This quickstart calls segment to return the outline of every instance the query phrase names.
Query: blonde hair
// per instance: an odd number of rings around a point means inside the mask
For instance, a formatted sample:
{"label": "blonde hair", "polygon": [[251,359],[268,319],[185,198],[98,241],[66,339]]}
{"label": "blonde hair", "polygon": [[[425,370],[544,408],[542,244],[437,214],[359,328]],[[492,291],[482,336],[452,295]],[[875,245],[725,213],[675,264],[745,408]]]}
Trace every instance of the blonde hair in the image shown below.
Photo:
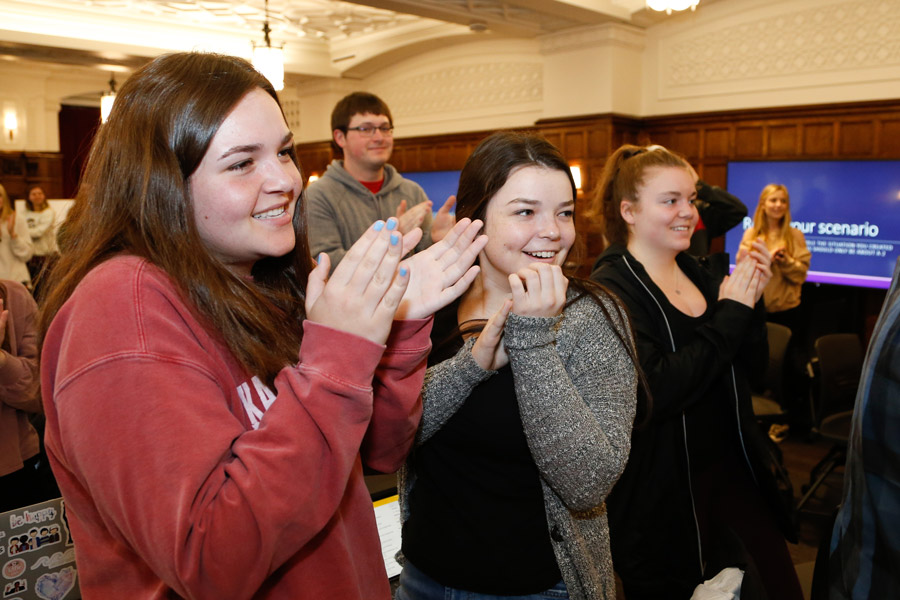
{"label": "blonde hair", "polygon": [[11,215],[15,214],[15,208],[11,199],[2,184],[0,184],[0,201],[2,201],[2,206],[0,206],[0,219],[6,220]]}
{"label": "blonde hair", "polygon": [[754,240],[760,237],[767,239],[769,233],[768,220],[765,213],[765,207],[767,199],[776,192],[780,191],[784,193],[787,205],[785,213],[778,228],[781,238],[784,240],[785,248],[788,254],[792,255],[794,251],[793,242],[793,237],[790,232],[791,226],[790,200],[787,188],[781,184],[768,184],[761,192],[756,210],[754,216],[750,239]]}

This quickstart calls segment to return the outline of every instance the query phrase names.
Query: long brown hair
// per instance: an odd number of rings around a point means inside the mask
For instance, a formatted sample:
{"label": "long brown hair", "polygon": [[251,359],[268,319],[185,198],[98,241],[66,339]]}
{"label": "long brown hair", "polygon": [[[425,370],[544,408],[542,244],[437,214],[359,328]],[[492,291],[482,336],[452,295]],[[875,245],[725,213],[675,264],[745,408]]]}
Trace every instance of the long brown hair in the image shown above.
{"label": "long brown hair", "polygon": [[[46,198],[43,188],[39,185],[33,185],[28,187],[25,197],[25,203],[28,210],[34,212],[42,212],[48,208],[49,208],[49,204]],[[31,197],[31,192],[36,189],[41,190],[41,193],[45,195],[45,199],[42,209],[36,210],[32,202]]]}
{"label": "long brown hair", "polygon": [[688,169],[688,164],[684,159],[660,145],[644,146],[626,145],[620,147],[607,159],[601,177],[600,183],[596,189],[591,213],[599,216],[603,233],[610,244],[626,245],[628,241],[628,225],[621,216],[621,203],[626,200],[636,202],[638,198],[638,190],[642,186],[647,169],[655,167],[678,167]]}
{"label": "long brown hair", "polygon": [[765,207],[767,199],[776,192],[780,191],[785,194],[786,204],[786,210],[779,225],[778,230],[784,243],[788,255],[793,255],[794,251],[793,238],[790,231],[791,227],[790,200],[789,194],[787,189],[784,185],[772,183],[765,186],[761,192],[756,210],[754,215],[751,240],[755,240],[760,237],[767,238],[769,231],[768,220],[765,213]]}
{"label": "long brown hair", "polygon": [[308,245],[303,197],[298,201],[293,220],[296,248],[285,256],[261,259],[252,268],[252,281],[237,276],[211,255],[197,232],[189,182],[224,119],[247,93],[260,88],[279,102],[272,85],[244,59],[209,53],[179,53],[161,56],[134,73],[123,85],[108,120],[101,128],[92,147],[74,205],[59,232],[60,259],[50,271],[40,323],[41,340],[56,314],[90,270],[118,253],[143,257],[166,272],[202,321],[218,334],[243,367],[271,384],[279,370],[298,359],[306,280],[312,266]]}

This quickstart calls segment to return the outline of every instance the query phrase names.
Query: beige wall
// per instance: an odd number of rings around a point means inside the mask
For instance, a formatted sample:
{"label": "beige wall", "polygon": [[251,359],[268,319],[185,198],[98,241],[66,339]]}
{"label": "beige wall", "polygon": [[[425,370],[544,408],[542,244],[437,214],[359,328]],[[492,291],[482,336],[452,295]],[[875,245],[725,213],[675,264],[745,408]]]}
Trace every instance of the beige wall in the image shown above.
{"label": "beige wall", "polygon": [[[393,111],[399,135],[421,135],[530,125],[539,118],[554,118],[611,112],[642,117],[708,111],[900,98],[900,46],[895,42],[900,25],[900,3],[895,0],[722,0],[695,11],[675,15],[646,30],[626,25],[605,25],[544,37],[534,41],[474,41],[464,46],[434,51],[393,64],[354,84],[383,96]],[[305,98],[302,88],[297,91],[301,116],[327,115],[331,107],[316,105],[326,97]],[[299,141],[327,140],[329,133],[303,124]]]}
{"label": "beige wall", "polygon": [[900,94],[900,46],[897,42],[900,25],[900,2],[891,0],[729,0],[715,3],[693,15],[661,24],[651,30],[644,56],[644,87],[642,111],[645,116],[692,112],[899,98]]}
{"label": "beige wall", "polygon": [[[900,3],[896,0],[720,0],[690,13],[676,14],[645,30],[627,25],[591,27],[528,41],[474,36],[464,44],[453,44],[393,63],[359,79],[316,78],[286,89],[281,95],[298,143],[330,139],[329,116],[334,103],[347,92],[359,89],[380,94],[391,106],[399,137],[527,126],[539,119],[614,112],[634,117],[734,109],[897,98],[900,94],[900,46],[895,42],[900,25]],[[0,62],[0,107],[11,103],[18,109],[21,135],[16,141],[0,140],[0,150],[58,150],[56,112],[63,97],[106,90],[107,72],[42,67],[28,68]]]}

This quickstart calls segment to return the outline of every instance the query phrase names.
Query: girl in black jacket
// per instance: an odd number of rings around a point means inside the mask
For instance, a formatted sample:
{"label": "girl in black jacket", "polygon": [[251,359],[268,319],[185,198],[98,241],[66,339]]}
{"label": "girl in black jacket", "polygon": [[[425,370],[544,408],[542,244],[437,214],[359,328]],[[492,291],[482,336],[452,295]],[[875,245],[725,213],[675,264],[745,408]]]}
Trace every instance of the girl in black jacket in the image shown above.
{"label": "girl in black jacket", "polygon": [[[627,467],[608,500],[614,566],[621,577],[628,599],[688,599],[696,585],[730,565],[746,569],[742,598],[802,599],[802,593],[782,533],[793,534],[767,465],[766,440],[753,418],[747,373],[762,372],[767,358],[765,316],[760,297],[771,275],[771,255],[760,242],[721,283],[685,252],[698,219],[695,182],[685,161],[664,148],[623,146],[608,159],[596,199],[610,246],[597,261],[592,277],[619,295],[632,317],[640,362],[648,378],[653,399],[653,412],[647,426],[635,432]],[[751,589],[760,579],[766,591]]]}

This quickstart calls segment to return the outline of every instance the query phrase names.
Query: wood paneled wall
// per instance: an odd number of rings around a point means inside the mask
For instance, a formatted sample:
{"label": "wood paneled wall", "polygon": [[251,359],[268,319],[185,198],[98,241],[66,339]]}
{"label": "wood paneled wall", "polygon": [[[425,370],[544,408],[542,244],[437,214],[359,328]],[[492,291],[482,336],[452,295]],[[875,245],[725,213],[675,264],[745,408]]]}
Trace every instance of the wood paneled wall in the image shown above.
{"label": "wood paneled wall", "polygon": [[24,199],[28,188],[33,185],[40,185],[48,198],[63,198],[62,155],[59,153],[39,152],[0,152],[0,182],[5,188],[11,199]]}
{"label": "wood paneled wall", "polygon": [[[696,168],[701,178],[714,185],[727,186],[728,161],[774,160],[900,159],[900,104],[898,100],[673,115],[640,119],[621,115],[600,115],[539,121],[532,127],[522,129],[540,133],[562,150],[570,164],[581,166],[584,191],[579,193],[577,228],[587,247],[582,272],[589,268],[589,263],[602,249],[602,238],[594,223],[583,217],[592,192],[598,182],[607,157],[622,143],[661,144],[685,156]],[[472,150],[490,131],[396,139],[392,162],[401,172],[459,170]],[[329,142],[297,145],[300,161],[306,173],[322,174],[332,156]],[[752,199],[746,199],[752,210],[756,206]],[[713,249],[722,247],[719,239]]]}
{"label": "wood paneled wall", "polygon": [[658,143],[682,153],[694,164],[702,178],[710,183],[725,186],[728,161],[784,160],[900,159],[900,100],[725,112],[700,115],[677,115],[644,119],[642,123],[640,141],[644,143]]}

